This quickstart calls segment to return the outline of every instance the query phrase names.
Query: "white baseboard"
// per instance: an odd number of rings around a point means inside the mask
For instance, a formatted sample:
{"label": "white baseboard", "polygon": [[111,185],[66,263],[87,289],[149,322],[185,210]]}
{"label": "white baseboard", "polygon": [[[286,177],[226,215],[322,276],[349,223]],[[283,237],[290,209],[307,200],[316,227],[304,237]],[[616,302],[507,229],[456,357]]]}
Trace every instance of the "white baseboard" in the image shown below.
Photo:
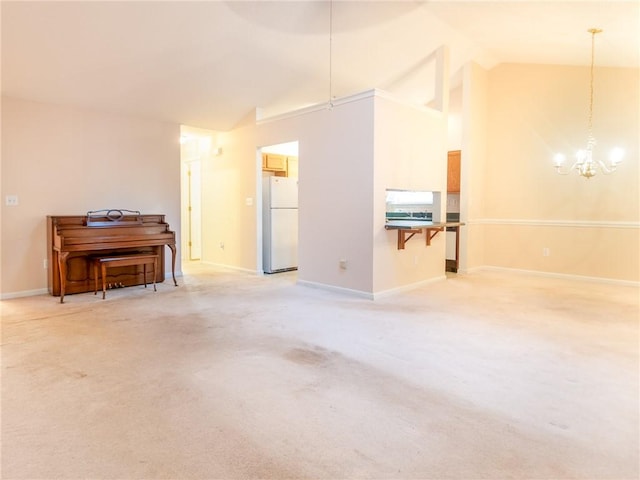
{"label": "white baseboard", "polygon": [[207,261],[201,261],[200,264],[218,268],[226,270],[236,271],[256,275],[262,275],[263,271],[258,271],[236,266],[216,263]]}
{"label": "white baseboard", "polygon": [[375,300],[394,295],[406,291],[413,290],[424,285],[444,280],[446,279],[446,275],[442,275],[434,278],[428,279],[394,288],[373,293],[326,284],[304,280],[297,280],[297,283],[301,285],[348,295],[353,297],[364,298],[370,300]]}
{"label": "white baseboard", "polygon": [[416,289],[425,285],[446,280],[446,275],[442,275],[437,277],[432,278],[394,288],[374,293],[374,299],[378,299],[390,296],[407,291]]}
{"label": "white baseboard", "polygon": [[[34,296],[46,294],[50,294],[47,288],[42,289],[26,290],[24,291],[5,293],[0,294],[0,300],[7,300],[16,298],[20,298]],[[169,272],[165,272],[164,280],[173,280],[172,274],[169,270]],[[182,277],[184,275],[180,270],[175,273],[176,278]]]}
{"label": "white baseboard", "polygon": [[600,221],[578,220],[555,220],[533,219],[494,219],[487,218],[483,219],[467,219],[466,223],[469,225],[479,224],[490,225],[506,225],[529,226],[556,227],[583,228],[625,228],[636,229],[640,228],[640,223],[636,221]]}
{"label": "white baseboard", "polygon": [[7,300],[11,299],[18,298],[48,294],[48,289],[45,288],[43,289],[28,290],[16,292],[4,293],[0,295],[0,300]]}
{"label": "white baseboard", "polygon": [[528,275],[560,279],[581,281],[606,284],[637,287],[640,287],[640,282],[617,279],[613,279],[604,277],[595,277],[549,272],[530,270],[493,266],[480,266],[465,270],[464,272],[460,271],[460,273],[472,273],[484,271],[492,271]]}
{"label": "white baseboard", "polygon": [[357,290],[326,284],[304,280],[297,279],[297,284],[304,286],[343,294],[355,297],[363,298],[373,300],[374,296],[372,293],[363,291]]}

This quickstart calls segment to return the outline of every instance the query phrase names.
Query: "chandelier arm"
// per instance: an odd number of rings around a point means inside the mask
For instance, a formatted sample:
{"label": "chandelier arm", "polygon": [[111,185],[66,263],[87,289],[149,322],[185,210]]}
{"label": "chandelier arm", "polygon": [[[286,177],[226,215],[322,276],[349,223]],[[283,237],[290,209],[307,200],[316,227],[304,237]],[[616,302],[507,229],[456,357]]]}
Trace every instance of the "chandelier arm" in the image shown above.
{"label": "chandelier arm", "polygon": [[577,170],[579,170],[579,162],[575,162],[566,170],[562,170],[563,165],[555,165],[556,171],[558,174],[563,175],[569,175],[572,171]]}
{"label": "chandelier arm", "polygon": [[601,160],[598,160],[597,162],[600,166],[602,170],[603,173],[607,175],[613,173],[615,169],[608,166]]}

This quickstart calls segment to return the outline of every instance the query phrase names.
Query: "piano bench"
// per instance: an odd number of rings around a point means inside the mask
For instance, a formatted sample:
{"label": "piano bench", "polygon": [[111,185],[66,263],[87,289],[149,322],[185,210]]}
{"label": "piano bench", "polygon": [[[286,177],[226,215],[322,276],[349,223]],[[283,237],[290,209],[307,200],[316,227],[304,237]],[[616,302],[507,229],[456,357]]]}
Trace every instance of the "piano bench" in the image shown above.
{"label": "piano bench", "polygon": [[154,291],[156,291],[156,274],[159,255],[155,254],[125,254],[121,255],[103,256],[93,258],[94,277],[94,295],[97,295],[98,285],[98,270],[100,266],[103,297],[101,298],[106,299],[106,284],[107,268],[112,267],[117,267],[139,265],[143,265],[144,286],[147,287],[146,275],[147,273],[147,265],[153,265],[153,283]]}

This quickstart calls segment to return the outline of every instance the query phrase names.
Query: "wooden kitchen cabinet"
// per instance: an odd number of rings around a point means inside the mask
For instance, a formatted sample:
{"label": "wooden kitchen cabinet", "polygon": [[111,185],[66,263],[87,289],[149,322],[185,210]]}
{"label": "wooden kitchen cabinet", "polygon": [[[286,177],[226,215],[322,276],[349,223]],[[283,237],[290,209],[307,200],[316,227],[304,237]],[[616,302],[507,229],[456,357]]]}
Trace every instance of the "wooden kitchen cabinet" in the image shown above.
{"label": "wooden kitchen cabinet", "polygon": [[460,183],[461,161],[461,153],[460,149],[455,151],[449,151],[448,154],[447,182],[447,193],[460,193]]}
{"label": "wooden kitchen cabinet", "polygon": [[263,153],[262,160],[263,170],[276,171],[286,172],[287,168],[287,158],[285,155],[268,153]]}
{"label": "wooden kitchen cabinet", "polygon": [[262,171],[274,172],[275,176],[298,178],[298,157],[279,154],[263,153],[262,156]]}

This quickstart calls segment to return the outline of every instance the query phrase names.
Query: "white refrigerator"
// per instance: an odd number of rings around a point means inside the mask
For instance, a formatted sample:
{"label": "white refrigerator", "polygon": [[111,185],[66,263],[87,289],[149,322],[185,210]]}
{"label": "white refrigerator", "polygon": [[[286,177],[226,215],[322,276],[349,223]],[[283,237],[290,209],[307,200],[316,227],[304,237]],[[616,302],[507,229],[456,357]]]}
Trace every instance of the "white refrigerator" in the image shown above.
{"label": "white refrigerator", "polygon": [[294,178],[270,176],[263,178],[263,272],[268,273],[273,273],[297,269],[298,263],[298,180]]}

